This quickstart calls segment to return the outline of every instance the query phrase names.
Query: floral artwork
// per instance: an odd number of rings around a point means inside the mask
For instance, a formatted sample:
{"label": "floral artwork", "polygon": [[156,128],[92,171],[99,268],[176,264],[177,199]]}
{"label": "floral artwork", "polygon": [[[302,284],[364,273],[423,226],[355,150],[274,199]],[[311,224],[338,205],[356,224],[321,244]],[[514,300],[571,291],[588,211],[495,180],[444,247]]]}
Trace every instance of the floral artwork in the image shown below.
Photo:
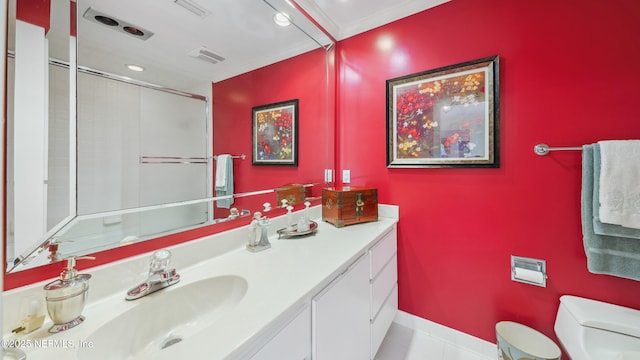
{"label": "floral artwork", "polygon": [[253,165],[284,165],[297,166],[297,135],[298,99],[255,107],[253,109]]}
{"label": "floral artwork", "polygon": [[387,166],[392,167],[498,167],[497,143],[498,107],[498,57],[496,56],[394,79],[387,81]]}

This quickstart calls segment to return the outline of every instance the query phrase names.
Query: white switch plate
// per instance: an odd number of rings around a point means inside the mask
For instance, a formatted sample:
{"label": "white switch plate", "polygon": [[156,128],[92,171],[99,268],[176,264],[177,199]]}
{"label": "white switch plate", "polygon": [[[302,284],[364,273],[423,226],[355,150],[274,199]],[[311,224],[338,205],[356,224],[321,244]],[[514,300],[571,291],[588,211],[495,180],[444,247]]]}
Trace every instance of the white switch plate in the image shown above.
{"label": "white switch plate", "polygon": [[350,183],[350,170],[343,170],[342,179],[343,183]]}
{"label": "white switch plate", "polygon": [[325,169],[325,183],[329,183],[333,182],[333,173],[332,169]]}

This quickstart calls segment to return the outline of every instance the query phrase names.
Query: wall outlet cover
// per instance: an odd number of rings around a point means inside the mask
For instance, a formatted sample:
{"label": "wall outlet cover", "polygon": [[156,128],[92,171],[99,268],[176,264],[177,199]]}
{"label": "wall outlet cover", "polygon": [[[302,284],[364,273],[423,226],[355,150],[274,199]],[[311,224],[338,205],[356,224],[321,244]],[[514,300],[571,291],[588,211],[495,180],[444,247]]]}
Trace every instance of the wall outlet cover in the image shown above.
{"label": "wall outlet cover", "polygon": [[343,175],[342,177],[343,183],[350,183],[350,170],[343,170]]}

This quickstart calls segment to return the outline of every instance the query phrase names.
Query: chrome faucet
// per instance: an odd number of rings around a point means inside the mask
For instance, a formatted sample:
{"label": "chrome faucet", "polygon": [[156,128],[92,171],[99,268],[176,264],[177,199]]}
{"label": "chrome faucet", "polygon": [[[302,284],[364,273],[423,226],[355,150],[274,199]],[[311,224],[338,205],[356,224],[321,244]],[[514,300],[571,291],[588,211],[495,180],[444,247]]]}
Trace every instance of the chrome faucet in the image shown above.
{"label": "chrome faucet", "polygon": [[176,268],[170,269],[167,268],[171,258],[171,251],[164,249],[155,252],[152,256],[147,280],[140,284],[132,288],[128,291],[125,300],[135,300],[172,285],[176,284],[180,279],[180,275],[176,273]]}

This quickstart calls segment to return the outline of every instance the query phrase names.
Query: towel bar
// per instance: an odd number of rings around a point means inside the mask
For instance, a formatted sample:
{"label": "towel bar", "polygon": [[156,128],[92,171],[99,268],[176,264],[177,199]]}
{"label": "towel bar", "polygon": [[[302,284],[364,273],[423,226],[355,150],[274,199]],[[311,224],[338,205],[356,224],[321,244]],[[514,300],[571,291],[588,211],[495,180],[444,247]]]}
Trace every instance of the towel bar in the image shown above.
{"label": "towel bar", "polygon": [[581,151],[583,147],[550,147],[549,145],[545,144],[538,144],[534,146],[534,151],[536,154],[541,156],[546,155],[551,151]]}
{"label": "towel bar", "polygon": [[[239,158],[243,160],[245,160],[246,156],[247,155],[244,154],[240,155],[232,155],[231,158]],[[217,160],[218,156],[219,155],[214,155],[213,158],[215,160]]]}
{"label": "towel bar", "polygon": [[210,161],[205,157],[191,157],[169,156],[140,156],[140,163],[145,164],[206,164]]}
{"label": "towel bar", "polygon": [[[216,155],[208,158],[206,157],[190,157],[168,156],[140,156],[140,162],[144,164],[208,164],[212,157],[215,161],[218,156]],[[245,153],[241,155],[233,155],[230,157],[234,159],[238,158],[244,160],[246,157]]]}

